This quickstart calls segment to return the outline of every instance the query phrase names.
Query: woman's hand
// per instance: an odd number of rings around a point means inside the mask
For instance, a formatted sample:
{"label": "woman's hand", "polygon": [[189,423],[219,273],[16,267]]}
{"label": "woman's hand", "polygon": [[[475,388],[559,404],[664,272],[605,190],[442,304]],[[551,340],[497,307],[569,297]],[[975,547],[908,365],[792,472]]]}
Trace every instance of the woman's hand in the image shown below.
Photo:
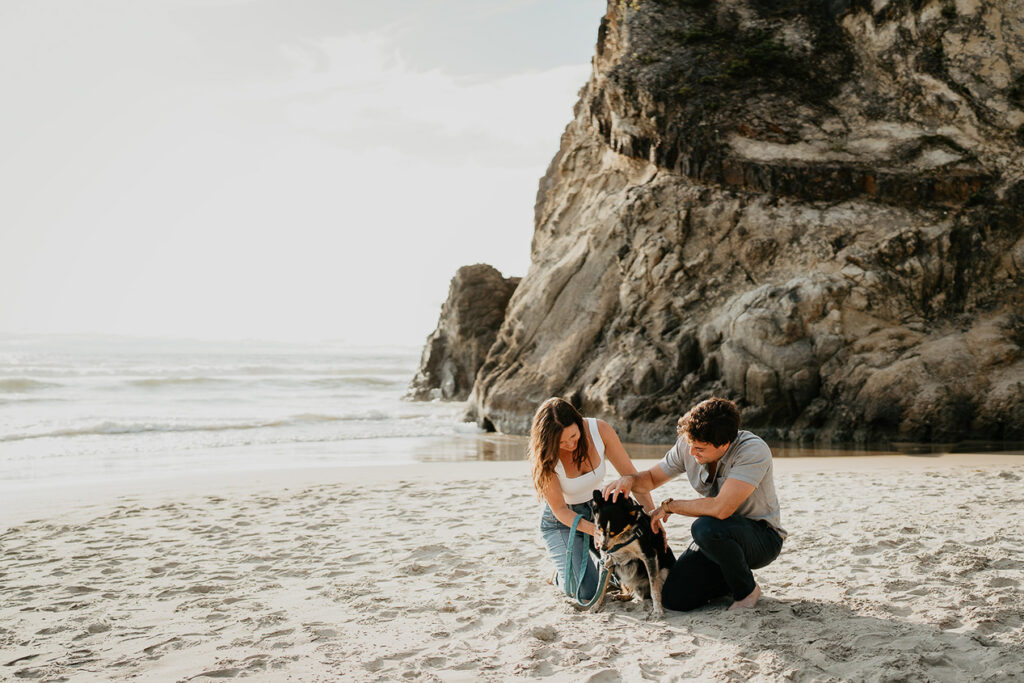
{"label": "woman's hand", "polygon": [[603,495],[606,500],[611,499],[614,503],[620,493],[625,497],[629,497],[637,475],[625,475],[605,486],[603,490]]}

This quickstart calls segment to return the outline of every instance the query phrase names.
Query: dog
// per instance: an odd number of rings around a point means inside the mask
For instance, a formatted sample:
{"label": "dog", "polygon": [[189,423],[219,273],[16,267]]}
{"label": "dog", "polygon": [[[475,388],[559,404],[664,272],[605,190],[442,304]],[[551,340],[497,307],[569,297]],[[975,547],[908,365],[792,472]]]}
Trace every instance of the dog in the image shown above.
{"label": "dog", "polygon": [[[669,571],[675,562],[675,556],[667,544],[664,530],[656,533],[651,530],[651,517],[630,496],[619,496],[616,501],[606,500],[600,490],[594,490],[592,503],[595,523],[602,535],[599,551],[605,564],[618,580],[620,591],[618,599],[627,600],[638,595],[642,600],[651,597],[653,604],[653,615],[662,616],[661,590]],[[595,611],[601,607],[602,599],[594,607]]]}

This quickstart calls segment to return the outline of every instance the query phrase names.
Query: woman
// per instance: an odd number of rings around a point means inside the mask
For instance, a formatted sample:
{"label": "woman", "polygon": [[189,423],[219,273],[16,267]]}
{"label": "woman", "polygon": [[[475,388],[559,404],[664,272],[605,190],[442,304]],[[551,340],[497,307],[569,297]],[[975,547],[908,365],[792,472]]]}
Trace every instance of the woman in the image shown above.
{"label": "woman", "polygon": [[[578,598],[590,600],[597,591],[599,572],[588,551],[594,547],[593,538],[598,532],[589,503],[595,489],[600,490],[605,476],[605,459],[609,460],[620,475],[635,474],[636,470],[613,428],[602,420],[591,418],[584,419],[570,403],[560,398],[550,398],[541,405],[533,418],[529,448],[533,484],[537,492],[546,502],[541,518],[540,529],[556,571],[555,584],[560,587],[565,583],[564,571],[571,525],[577,514],[583,514],[573,546],[574,567],[586,554],[587,563]],[[655,507],[649,493],[641,493],[636,496],[645,510],[651,511]]]}

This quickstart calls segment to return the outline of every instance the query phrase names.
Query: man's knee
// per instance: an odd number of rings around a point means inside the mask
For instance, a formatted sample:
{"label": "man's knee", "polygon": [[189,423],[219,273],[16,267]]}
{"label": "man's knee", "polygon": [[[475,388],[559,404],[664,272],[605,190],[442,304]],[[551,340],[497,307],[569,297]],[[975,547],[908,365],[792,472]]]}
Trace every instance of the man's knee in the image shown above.
{"label": "man's knee", "polygon": [[721,538],[722,522],[716,518],[707,516],[700,516],[691,525],[690,529],[692,538],[700,548],[715,540]]}
{"label": "man's knee", "polygon": [[706,596],[700,595],[688,594],[684,592],[680,593],[662,593],[662,604],[664,608],[676,611],[689,611],[700,607],[706,604],[710,601]]}

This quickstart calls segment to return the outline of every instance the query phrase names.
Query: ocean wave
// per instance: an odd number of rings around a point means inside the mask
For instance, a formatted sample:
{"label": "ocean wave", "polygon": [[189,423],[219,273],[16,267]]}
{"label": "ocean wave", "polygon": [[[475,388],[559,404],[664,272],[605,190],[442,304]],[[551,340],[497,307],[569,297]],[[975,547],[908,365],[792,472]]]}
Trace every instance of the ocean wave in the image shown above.
{"label": "ocean wave", "polygon": [[108,421],[93,425],[33,433],[22,433],[0,436],[0,442],[9,442],[48,438],[59,438],[91,436],[131,435],[149,433],[213,432],[223,432],[278,428],[322,423],[364,421],[382,421],[394,418],[384,412],[371,410],[362,413],[346,415],[334,415],[307,413],[295,415],[283,419],[233,423],[203,424],[176,423],[122,422]]}
{"label": "ocean wave", "polygon": [[260,365],[208,362],[117,362],[107,361],[85,365],[64,363],[44,364],[36,363],[0,364],[0,374],[55,378],[111,378],[122,377],[135,380],[158,379],[242,379],[307,378],[318,377],[342,380],[346,378],[371,376],[382,377],[411,377],[416,371],[416,364],[396,363],[376,363],[362,364],[353,362],[297,363],[283,363]]}
{"label": "ocean wave", "polygon": [[148,388],[157,388],[167,386],[188,386],[192,385],[199,386],[229,383],[232,380],[210,377],[160,377],[156,378],[152,378],[131,380],[127,382],[129,385]]}
{"label": "ocean wave", "polygon": [[415,365],[399,364],[347,364],[325,363],[304,365],[294,364],[250,365],[227,366],[217,369],[223,374],[234,376],[264,377],[269,378],[284,376],[318,376],[328,378],[342,378],[371,375],[408,375],[415,372]]}
{"label": "ocean wave", "polygon": [[61,386],[59,384],[24,378],[8,378],[4,379],[0,379],[0,392],[15,393],[22,393]]}
{"label": "ocean wave", "polygon": [[311,386],[325,388],[344,388],[352,386],[383,387],[390,387],[397,384],[406,385],[411,379],[406,373],[394,378],[386,378],[378,376],[356,375],[341,377],[325,377],[312,380],[307,380],[303,383]]}
{"label": "ocean wave", "polygon": [[275,387],[329,389],[359,387],[369,388],[403,386],[409,382],[409,376],[404,374],[395,378],[367,375],[356,375],[333,377],[319,377],[312,380],[309,376],[245,377],[172,376],[164,377],[153,377],[142,379],[126,379],[123,384],[114,384],[107,387],[113,390],[125,385],[148,389],[230,386],[249,387],[255,385]]}
{"label": "ocean wave", "polygon": [[311,413],[306,413],[294,415],[286,419],[266,423],[264,426],[275,427],[303,424],[360,421],[377,421],[390,419],[394,417],[381,411],[370,410],[363,413],[347,415],[335,415]]}

